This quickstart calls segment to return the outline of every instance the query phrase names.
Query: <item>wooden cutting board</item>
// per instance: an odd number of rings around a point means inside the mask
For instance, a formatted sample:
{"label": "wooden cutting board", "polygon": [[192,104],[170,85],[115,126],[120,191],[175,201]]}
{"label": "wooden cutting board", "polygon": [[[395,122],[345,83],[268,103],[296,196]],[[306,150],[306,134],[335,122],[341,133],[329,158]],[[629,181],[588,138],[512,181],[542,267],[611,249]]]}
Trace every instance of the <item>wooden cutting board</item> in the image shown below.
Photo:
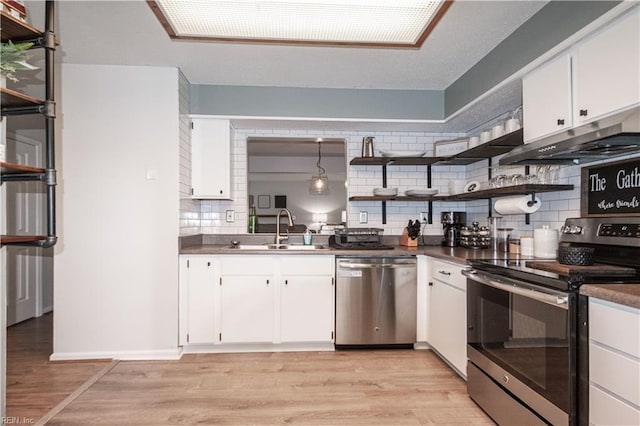
{"label": "wooden cutting board", "polygon": [[636,272],[633,268],[622,267],[596,263],[591,266],[567,265],[552,261],[526,261],[525,263],[527,267],[546,271],[556,273],[562,276],[567,276],[579,274],[585,276],[613,276],[617,277],[634,276]]}

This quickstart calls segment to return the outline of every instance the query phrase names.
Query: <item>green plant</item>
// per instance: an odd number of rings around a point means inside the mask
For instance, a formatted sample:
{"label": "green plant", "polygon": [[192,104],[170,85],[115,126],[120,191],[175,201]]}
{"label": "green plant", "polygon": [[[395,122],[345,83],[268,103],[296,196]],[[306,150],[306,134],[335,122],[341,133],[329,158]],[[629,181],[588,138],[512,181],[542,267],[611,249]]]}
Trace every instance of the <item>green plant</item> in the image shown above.
{"label": "green plant", "polygon": [[0,43],[0,74],[8,79],[17,83],[18,80],[14,73],[18,70],[33,70],[38,68],[27,63],[27,56],[26,51],[32,47],[34,43],[21,43],[15,44],[10,41],[7,43]]}

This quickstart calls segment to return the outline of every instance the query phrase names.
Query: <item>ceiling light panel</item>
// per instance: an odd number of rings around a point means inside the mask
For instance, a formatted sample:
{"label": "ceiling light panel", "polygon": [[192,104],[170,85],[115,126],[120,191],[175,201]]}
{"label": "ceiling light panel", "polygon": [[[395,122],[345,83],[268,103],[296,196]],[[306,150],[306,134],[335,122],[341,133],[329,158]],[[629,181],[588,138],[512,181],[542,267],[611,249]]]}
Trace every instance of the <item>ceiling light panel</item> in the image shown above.
{"label": "ceiling light panel", "polygon": [[413,46],[419,43],[424,32],[445,1],[391,0],[233,0],[216,1],[199,0],[158,0],[151,3],[152,7],[156,4],[162,13],[173,37],[182,38],[207,38],[223,40],[238,40],[342,44],[388,44]]}

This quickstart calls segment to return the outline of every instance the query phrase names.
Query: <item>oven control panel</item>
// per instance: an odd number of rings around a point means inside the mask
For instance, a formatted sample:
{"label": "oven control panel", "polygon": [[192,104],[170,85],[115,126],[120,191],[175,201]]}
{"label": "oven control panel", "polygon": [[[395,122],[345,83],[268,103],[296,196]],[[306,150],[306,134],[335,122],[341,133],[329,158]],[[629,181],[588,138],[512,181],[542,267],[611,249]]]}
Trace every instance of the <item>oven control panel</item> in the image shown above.
{"label": "oven control panel", "polygon": [[618,223],[614,224],[608,223],[610,224],[600,224],[598,229],[597,236],[608,237],[640,238],[640,224],[626,224]]}

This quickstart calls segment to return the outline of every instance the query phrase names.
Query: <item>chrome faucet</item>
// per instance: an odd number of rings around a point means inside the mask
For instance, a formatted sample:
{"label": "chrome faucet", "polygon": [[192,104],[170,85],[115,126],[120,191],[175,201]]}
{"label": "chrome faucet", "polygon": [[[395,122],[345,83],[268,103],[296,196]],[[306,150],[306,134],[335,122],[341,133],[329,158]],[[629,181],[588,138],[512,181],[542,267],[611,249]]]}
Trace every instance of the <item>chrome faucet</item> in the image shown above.
{"label": "chrome faucet", "polygon": [[280,235],[280,225],[281,215],[284,211],[288,218],[288,224],[289,228],[294,226],[293,220],[290,211],[287,209],[282,209],[277,213],[276,222],[276,227],[275,244],[279,245],[283,241],[289,238],[288,232],[288,228],[286,235]]}

